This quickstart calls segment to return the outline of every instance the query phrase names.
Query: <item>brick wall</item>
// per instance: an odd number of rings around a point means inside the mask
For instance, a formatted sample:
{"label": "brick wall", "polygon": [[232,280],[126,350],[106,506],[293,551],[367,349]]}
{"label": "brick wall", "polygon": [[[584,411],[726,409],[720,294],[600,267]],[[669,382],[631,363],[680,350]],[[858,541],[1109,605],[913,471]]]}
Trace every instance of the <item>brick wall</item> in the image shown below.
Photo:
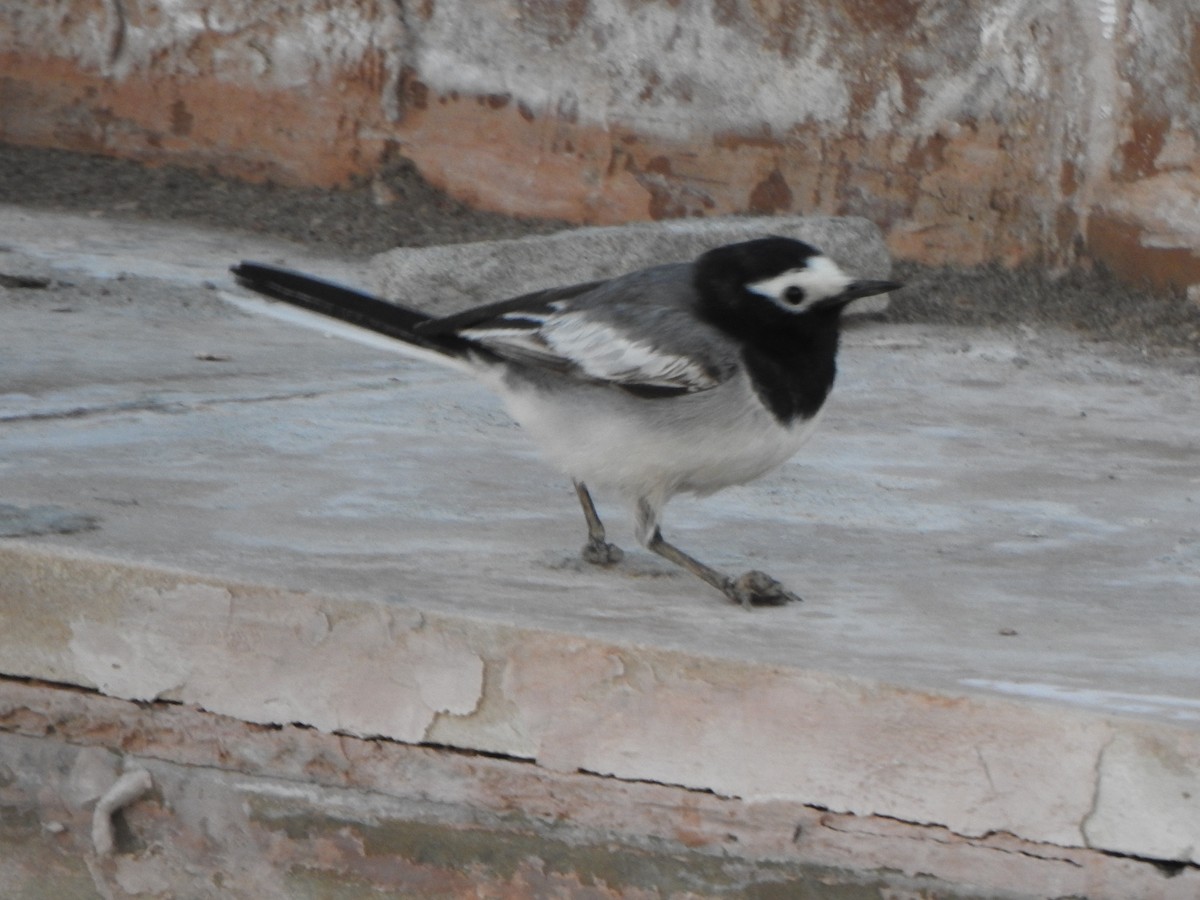
{"label": "brick wall", "polygon": [[595,223],[739,212],[861,213],[881,224],[897,257],[936,264],[1030,261],[1056,267],[1093,255],[1127,276],[1185,287],[1200,279],[1200,53],[1200,10],[1189,0],[1007,0],[950,4],[888,0],[566,0],[298,0],[49,0],[0,8],[0,140],[207,167],[244,178],[332,186],[374,173],[396,155],[411,158],[430,182],[482,208]]}

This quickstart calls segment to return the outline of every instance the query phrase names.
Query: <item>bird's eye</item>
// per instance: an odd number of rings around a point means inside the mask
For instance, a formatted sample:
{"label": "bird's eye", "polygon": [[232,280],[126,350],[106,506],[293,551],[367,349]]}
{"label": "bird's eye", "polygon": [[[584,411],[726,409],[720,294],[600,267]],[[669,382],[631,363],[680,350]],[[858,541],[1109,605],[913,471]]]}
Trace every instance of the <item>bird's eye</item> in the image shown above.
{"label": "bird's eye", "polygon": [[802,288],[793,285],[786,288],[783,294],[783,299],[790,304],[795,305],[802,303],[805,298],[805,293]]}

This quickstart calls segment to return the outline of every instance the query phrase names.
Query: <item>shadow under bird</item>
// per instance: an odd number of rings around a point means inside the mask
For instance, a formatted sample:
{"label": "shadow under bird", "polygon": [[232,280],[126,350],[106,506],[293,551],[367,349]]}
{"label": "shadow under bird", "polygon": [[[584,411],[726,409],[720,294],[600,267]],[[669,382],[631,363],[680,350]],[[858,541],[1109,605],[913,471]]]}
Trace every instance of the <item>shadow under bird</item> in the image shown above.
{"label": "shadow under bird", "polygon": [[758,478],[788,460],[811,434],[834,382],[841,313],[851,301],[900,288],[894,281],[854,279],[814,246],[789,238],[773,236],[712,248],[691,262],[654,266],[611,279],[549,289],[440,317],[300,273],[247,261],[231,269],[240,284],[254,291],[397,340],[410,352],[468,372],[496,392],[519,424],[537,441],[548,458],[572,478],[588,527],[582,558],[600,566],[620,561],[623,551],[608,542],[587,485],[617,490],[634,503],[637,539],[648,549],[678,565],[743,606],[784,603],[800,599],[763,571],[729,576],[694,558],[664,538],[659,525],[665,504],[674,495],[688,492],[704,495]]}

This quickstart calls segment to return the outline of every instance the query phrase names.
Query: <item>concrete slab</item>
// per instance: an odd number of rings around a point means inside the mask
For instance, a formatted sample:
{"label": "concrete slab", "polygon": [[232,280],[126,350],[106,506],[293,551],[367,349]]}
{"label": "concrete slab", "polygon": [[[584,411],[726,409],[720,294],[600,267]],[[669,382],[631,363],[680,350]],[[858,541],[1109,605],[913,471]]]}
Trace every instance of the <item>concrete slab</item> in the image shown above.
{"label": "concrete slab", "polygon": [[[369,287],[385,296],[402,299],[421,308],[446,313],[466,307],[550,287],[615,277],[627,272],[661,263],[689,261],[714,246],[775,234],[806,241],[818,247],[855,275],[865,278],[885,278],[890,274],[891,260],[881,232],[871,221],[856,217],[762,216],[695,218],[617,226],[579,228],[541,236],[419,248],[400,248],[374,256],[369,269]],[[887,307],[887,294],[856,303],[847,310],[857,314],[881,311]]]}
{"label": "concrete slab", "polygon": [[[865,325],[848,334],[840,381],[823,429],[798,458],[761,483],[669,507],[666,526],[678,542],[714,565],[762,567],[800,591],[805,604],[745,613],[633,545],[626,511],[597,498],[627,562],[603,572],[576,562],[584,528],[569,486],[547,469],[486,391],[438,369],[241,314],[201,283],[226,284],[223,236],[207,246],[214,263],[106,282],[75,275],[76,287],[7,289],[0,411],[0,503],[91,517],[98,527],[0,542],[0,672],[93,686],[116,697],[173,699],[241,718],[458,746],[538,760],[543,767],[692,786],[758,803],[775,799],[943,826],[963,836],[1006,831],[1024,840],[1200,862],[1200,619],[1200,381],[1055,334]],[[70,219],[43,248],[27,229],[11,263],[89,265],[109,238]],[[345,278],[345,261],[304,266]],[[137,271],[135,240],[120,265]],[[259,250],[235,239],[234,258]]]}

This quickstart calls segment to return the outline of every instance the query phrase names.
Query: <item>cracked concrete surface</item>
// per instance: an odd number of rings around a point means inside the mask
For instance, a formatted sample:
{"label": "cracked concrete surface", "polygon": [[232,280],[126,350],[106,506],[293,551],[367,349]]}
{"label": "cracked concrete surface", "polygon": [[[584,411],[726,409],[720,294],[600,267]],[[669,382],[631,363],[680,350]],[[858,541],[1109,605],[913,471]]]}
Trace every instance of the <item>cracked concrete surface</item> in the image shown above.
{"label": "cracked concrete surface", "polygon": [[98,529],[0,542],[0,671],[85,686],[125,699],[177,701],[249,722],[286,724],[533,759],[547,776],[580,772],[710,792],[748,805],[800,804],[854,821],[922,823],[956,845],[1006,835],[1036,846],[1196,863],[1200,823],[1200,627],[1193,613],[1200,586],[1200,430],[1195,376],[1125,358],[1060,334],[868,324],[851,330],[824,428],[791,464],[757,484],[669,508],[667,523],[682,543],[719,565],[764,567],[801,590],[804,605],[745,614],[632,546],[622,508],[598,497],[613,537],[633,551],[619,568],[597,572],[574,558],[584,533],[573,498],[481,388],[420,364],[244,315],[218,299],[228,261],[254,255],[354,281],[351,264],[234,236],[161,227],[99,233],[85,219],[11,210],[0,271],[51,279],[44,287],[5,288],[0,502],[24,511],[56,507],[97,520]]}

